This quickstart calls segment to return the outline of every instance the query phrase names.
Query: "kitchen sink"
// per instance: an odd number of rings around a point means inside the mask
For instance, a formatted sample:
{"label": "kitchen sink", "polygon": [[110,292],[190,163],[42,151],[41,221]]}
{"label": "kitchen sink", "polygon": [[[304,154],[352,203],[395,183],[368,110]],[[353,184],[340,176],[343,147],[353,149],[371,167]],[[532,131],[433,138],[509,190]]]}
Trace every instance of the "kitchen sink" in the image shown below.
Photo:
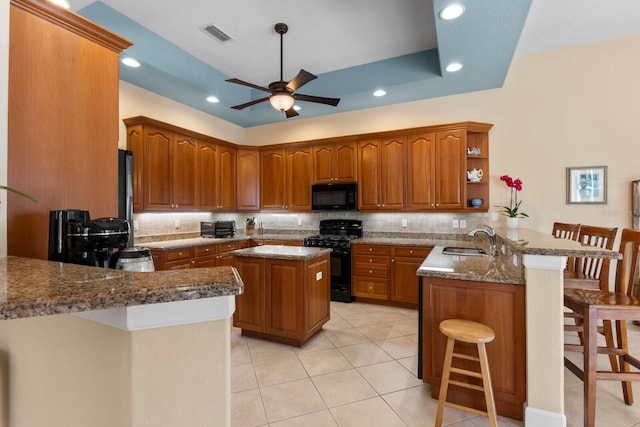
{"label": "kitchen sink", "polygon": [[483,249],[479,248],[459,247],[445,247],[442,251],[443,254],[451,255],[474,256],[487,256],[487,252]]}

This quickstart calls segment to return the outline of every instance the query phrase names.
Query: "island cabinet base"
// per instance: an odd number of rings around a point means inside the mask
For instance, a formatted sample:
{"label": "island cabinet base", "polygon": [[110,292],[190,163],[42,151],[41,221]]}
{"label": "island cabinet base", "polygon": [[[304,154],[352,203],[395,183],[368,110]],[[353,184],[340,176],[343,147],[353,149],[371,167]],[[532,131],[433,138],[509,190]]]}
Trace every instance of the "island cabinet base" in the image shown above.
{"label": "island cabinet base", "polygon": [[[524,413],[523,405],[526,399],[526,341],[525,318],[525,287],[521,285],[502,284],[423,277],[421,287],[421,329],[420,338],[422,373],[423,381],[432,385],[432,397],[438,400],[446,343],[446,338],[439,330],[440,321],[454,318],[471,320],[485,324],[495,331],[495,339],[487,345],[487,349],[497,414],[522,421]],[[456,386],[449,385],[447,401],[486,410],[482,392]],[[477,356],[476,345],[456,342],[455,352]],[[478,371],[478,363],[470,361],[454,359],[454,366]],[[452,379],[469,382],[469,377],[451,375]]]}
{"label": "island cabinet base", "polygon": [[300,347],[316,334],[330,318],[330,283],[329,254],[318,257],[304,260],[276,259],[245,257],[236,257],[237,269],[245,285],[244,294],[236,296],[236,309],[233,325],[242,329],[242,335],[283,343]]}

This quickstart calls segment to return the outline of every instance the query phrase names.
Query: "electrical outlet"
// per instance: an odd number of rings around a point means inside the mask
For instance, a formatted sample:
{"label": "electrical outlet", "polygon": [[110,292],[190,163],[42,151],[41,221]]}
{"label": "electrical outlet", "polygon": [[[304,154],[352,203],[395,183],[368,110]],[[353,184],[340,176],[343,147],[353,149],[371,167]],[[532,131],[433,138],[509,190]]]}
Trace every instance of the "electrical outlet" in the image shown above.
{"label": "electrical outlet", "polygon": [[452,222],[452,226],[454,229],[458,229],[460,226],[459,221],[458,219],[454,219]]}
{"label": "electrical outlet", "polygon": [[134,231],[138,231],[139,227],[139,223],[138,220],[134,220],[133,223],[133,225]]}
{"label": "electrical outlet", "polygon": [[175,224],[175,229],[179,229],[181,225],[180,220],[181,219],[175,219],[174,226]]}
{"label": "electrical outlet", "polygon": [[299,217],[297,219],[297,224],[298,226],[302,226],[302,219],[303,218]]}
{"label": "electrical outlet", "polygon": [[491,215],[491,221],[494,222],[498,221],[499,218],[498,213],[494,212]]}
{"label": "electrical outlet", "polygon": [[407,219],[402,219],[401,221],[401,225],[402,227],[406,227],[408,226]]}
{"label": "electrical outlet", "polygon": [[460,227],[461,229],[465,229],[467,226],[466,221],[465,219],[461,219],[459,222]]}

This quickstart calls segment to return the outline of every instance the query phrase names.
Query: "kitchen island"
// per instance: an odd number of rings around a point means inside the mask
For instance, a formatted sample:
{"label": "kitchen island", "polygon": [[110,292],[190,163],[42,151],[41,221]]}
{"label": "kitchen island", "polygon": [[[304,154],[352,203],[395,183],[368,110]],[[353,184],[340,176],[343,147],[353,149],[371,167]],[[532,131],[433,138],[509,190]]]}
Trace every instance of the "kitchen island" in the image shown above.
{"label": "kitchen island", "polygon": [[237,250],[232,253],[236,258],[236,266],[245,284],[244,294],[236,296],[236,309],[233,322],[235,327],[242,328],[242,335],[294,345],[300,347],[318,332],[330,318],[330,270],[329,255],[332,249],[275,245],[265,245],[251,248]]}
{"label": "kitchen island", "polygon": [[[488,357],[505,364],[504,356],[514,359],[507,368],[492,368],[492,379],[500,385],[496,391],[496,406],[512,418],[524,418],[526,426],[562,427],[566,425],[564,413],[564,390],[563,273],[568,256],[618,259],[618,252],[582,245],[573,241],[554,238],[550,235],[529,230],[504,230],[496,229],[499,252],[497,256],[478,257],[443,254],[443,246],[436,246],[418,270],[421,292],[421,355],[422,369],[426,382],[437,383],[436,371],[441,359],[436,349],[426,347],[427,342],[437,347],[438,335],[433,331],[442,316],[452,316],[489,323],[503,334],[507,334],[507,345],[501,344],[496,330],[496,342],[486,346],[489,353],[493,344],[501,354]],[[523,413],[514,414],[523,398],[527,398]],[[526,342],[518,343],[517,339],[523,329],[526,330]],[[522,380],[526,378],[526,396],[522,395]],[[502,324],[509,319],[513,325]],[[477,246],[465,242],[464,246]],[[526,376],[523,371],[526,362]]]}
{"label": "kitchen island", "polygon": [[0,340],[0,426],[121,426],[230,425],[230,318],[234,310],[234,297],[243,291],[243,284],[234,268],[207,268],[182,271],[144,273],[129,272],[15,257],[0,258]]}

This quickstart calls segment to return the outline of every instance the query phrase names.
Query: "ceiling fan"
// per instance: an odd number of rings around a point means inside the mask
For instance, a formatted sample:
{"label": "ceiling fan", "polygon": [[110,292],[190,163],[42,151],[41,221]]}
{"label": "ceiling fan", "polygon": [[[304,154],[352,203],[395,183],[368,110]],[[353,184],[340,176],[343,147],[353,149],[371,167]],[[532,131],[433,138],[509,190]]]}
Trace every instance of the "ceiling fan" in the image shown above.
{"label": "ceiling fan", "polygon": [[231,107],[234,109],[241,110],[245,108],[268,100],[275,109],[285,113],[287,118],[298,116],[299,114],[293,107],[295,100],[305,101],[337,106],[340,100],[339,98],[330,98],[306,95],[295,93],[298,89],[310,81],[318,77],[302,69],[299,72],[291,81],[287,82],[283,81],[283,35],[287,33],[288,29],[287,25],[283,23],[279,23],[275,25],[275,30],[280,36],[280,80],[269,84],[268,88],[252,84],[235,78],[227,79],[226,81],[270,93],[269,96]]}

